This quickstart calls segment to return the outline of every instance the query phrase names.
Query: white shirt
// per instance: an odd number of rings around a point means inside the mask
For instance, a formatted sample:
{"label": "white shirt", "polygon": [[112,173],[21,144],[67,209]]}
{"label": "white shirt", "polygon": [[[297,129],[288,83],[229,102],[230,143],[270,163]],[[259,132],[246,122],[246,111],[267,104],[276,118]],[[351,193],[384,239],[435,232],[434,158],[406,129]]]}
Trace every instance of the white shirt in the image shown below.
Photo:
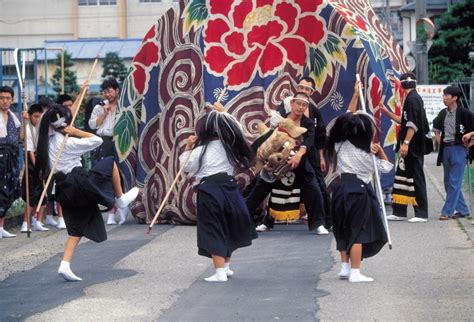
{"label": "white shirt", "polygon": [[[339,174],[346,173],[356,174],[358,178],[368,184],[372,179],[374,172],[374,165],[372,155],[356,147],[348,141],[343,141],[345,142],[335,144],[335,148],[337,155],[337,171]],[[383,173],[388,173],[393,168],[393,164],[386,160],[382,160],[376,157],[378,170]]]}
{"label": "white shirt", "polygon": [[34,152],[36,151],[37,147],[37,142],[38,138],[37,133],[37,128],[30,123],[24,128],[26,128],[27,146],[27,151]]}
{"label": "white shirt", "polygon": [[220,140],[210,141],[202,160],[202,165],[199,170],[199,159],[204,146],[198,146],[192,150],[184,151],[179,158],[182,167],[189,154],[191,154],[189,161],[184,170],[186,172],[193,173],[198,180],[204,177],[216,174],[220,172],[225,172],[232,176],[234,172],[234,168],[229,161],[223,145]]}
{"label": "white shirt", "polygon": [[[94,135],[94,136],[87,138],[68,137],[65,146],[57,165],[54,173],[61,172],[68,174],[76,167],[81,167],[81,156],[85,153],[93,150],[101,145],[103,141],[100,137]],[[49,147],[49,155],[50,167],[52,168],[60,149],[65,136],[62,133],[57,132],[50,138]]]}
{"label": "white shirt", "polygon": [[115,118],[115,111],[109,111],[104,119],[103,123],[99,126],[97,126],[97,117],[104,113],[104,106],[97,104],[94,108],[91,114],[88,124],[91,129],[96,130],[96,134],[100,136],[113,136],[113,130]]}

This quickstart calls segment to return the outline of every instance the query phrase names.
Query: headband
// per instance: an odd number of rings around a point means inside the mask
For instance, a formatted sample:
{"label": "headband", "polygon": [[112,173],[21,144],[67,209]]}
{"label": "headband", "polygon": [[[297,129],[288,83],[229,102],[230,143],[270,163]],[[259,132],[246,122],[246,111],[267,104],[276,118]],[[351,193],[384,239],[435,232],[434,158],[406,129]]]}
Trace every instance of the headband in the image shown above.
{"label": "headband", "polygon": [[410,78],[412,77],[407,77],[409,78],[400,81],[401,83],[408,82],[415,82],[416,84],[417,80],[415,79]]}
{"label": "headband", "polygon": [[305,97],[294,97],[293,96],[292,101],[299,100],[303,101],[309,104],[309,100]]}

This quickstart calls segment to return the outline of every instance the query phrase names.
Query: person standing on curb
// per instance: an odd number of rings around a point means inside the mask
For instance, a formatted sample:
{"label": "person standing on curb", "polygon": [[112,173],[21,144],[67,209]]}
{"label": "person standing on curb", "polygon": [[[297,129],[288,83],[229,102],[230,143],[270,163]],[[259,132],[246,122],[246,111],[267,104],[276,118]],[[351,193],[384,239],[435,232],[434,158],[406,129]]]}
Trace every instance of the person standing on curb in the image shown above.
{"label": "person standing on curb", "polygon": [[441,211],[440,220],[446,220],[469,216],[469,208],[466,203],[462,191],[462,184],[467,155],[466,150],[463,144],[463,135],[474,130],[473,113],[457,104],[461,93],[460,89],[456,86],[447,86],[443,92],[443,103],[447,106],[437,116],[433,121],[433,126],[435,133],[435,138],[440,146],[437,161],[437,165],[443,165],[444,175],[444,184],[446,192],[446,197],[444,205]]}

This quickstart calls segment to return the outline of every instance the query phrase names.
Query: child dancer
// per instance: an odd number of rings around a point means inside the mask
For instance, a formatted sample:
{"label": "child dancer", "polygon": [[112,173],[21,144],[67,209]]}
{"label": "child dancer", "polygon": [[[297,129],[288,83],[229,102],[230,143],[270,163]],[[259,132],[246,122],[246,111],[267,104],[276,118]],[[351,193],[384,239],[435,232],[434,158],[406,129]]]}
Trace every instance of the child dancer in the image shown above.
{"label": "child dancer", "polygon": [[41,177],[46,177],[56,158],[66,134],[70,135],[67,141],[63,152],[54,171],[56,182],[56,200],[61,204],[69,236],[65,246],[63,259],[57,273],[67,281],[76,281],[83,280],[72,272],[70,265],[75,249],[83,236],[97,242],[101,242],[107,239],[104,222],[99,209],[98,203],[111,208],[115,205],[119,208],[125,209],[136,197],[138,193],[138,188],[134,188],[125,194],[122,193],[119,171],[112,157],[106,158],[99,162],[88,172],[81,167],[81,155],[98,147],[102,143],[102,139],[90,133],[79,130],[70,125],[72,118],[71,112],[68,108],[55,104],[44,115],[40,124],[35,174]]}
{"label": "child dancer", "polygon": [[[374,171],[388,172],[394,167],[388,160],[381,146],[372,142],[376,127],[373,118],[364,112],[342,114],[338,118],[330,132],[328,142],[328,150],[330,157],[336,155],[337,171],[340,175],[340,183],[333,189],[332,202],[332,214],[334,226],[334,234],[337,244],[337,248],[341,254],[342,267],[338,276],[342,279],[347,279],[351,282],[370,282],[374,279],[365,276],[360,273],[361,259],[376,255],[386,242],[387,238],[380,213],[380,206],[375,193],[370,183]],[[372,153],[378,157],[377,164],[378,169],[374,169]]]}
{"label": "child dancer", "polygon": [[189,161],[184,170],[189,173],[193,173],[200,182],[197,187],[197,236],[198,254],[204,256],[212,258],[216,270],[215,274],[204,279],[208,282],[225,282],[233,274],[229,266],[232,252],[238,248],[251,245],[252,239],[257,238],[256,232],[241,192],[233,175],[235,168],[249,168],[252,160],[253,154],[243,135],[240,125],[236,119],[226,112],[211,111],[201,126],[198,137],[189,136],[185,151],[179,158],[182,165],[189,156]]}

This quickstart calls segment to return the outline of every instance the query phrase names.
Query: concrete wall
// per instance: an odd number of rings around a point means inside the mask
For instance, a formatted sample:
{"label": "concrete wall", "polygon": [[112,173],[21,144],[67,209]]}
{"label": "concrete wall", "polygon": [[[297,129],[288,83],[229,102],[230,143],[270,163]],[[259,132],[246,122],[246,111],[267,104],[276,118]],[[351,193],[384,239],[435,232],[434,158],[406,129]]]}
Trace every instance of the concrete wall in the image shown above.
{"label": "concrete wall", "polygon": [[[175,0],[163,0],[158,3],[141,3],[137,0],[118,0],[116,5],[98,6],[77,6],[77,0],[0,0],[0,47],[23,48],[42,47],[45,40],[68,40],[82,38],[141,38],[160,15],[174,5],[179,5]],[[124,12],[125,18],[121,19],[120,12]],[[121,23],[124,28],[121,35],[120,31]],[[119,4],[123,4],[125,8],[121,10]]]}
{"label": "concrete wall", "polygon": [[71,21],[73,9],[70,0],[2,0],[0,12],[0,41],[1,47],[42,47],[44,40],[63,39],[71,39],[73,35],[73,28]]}

